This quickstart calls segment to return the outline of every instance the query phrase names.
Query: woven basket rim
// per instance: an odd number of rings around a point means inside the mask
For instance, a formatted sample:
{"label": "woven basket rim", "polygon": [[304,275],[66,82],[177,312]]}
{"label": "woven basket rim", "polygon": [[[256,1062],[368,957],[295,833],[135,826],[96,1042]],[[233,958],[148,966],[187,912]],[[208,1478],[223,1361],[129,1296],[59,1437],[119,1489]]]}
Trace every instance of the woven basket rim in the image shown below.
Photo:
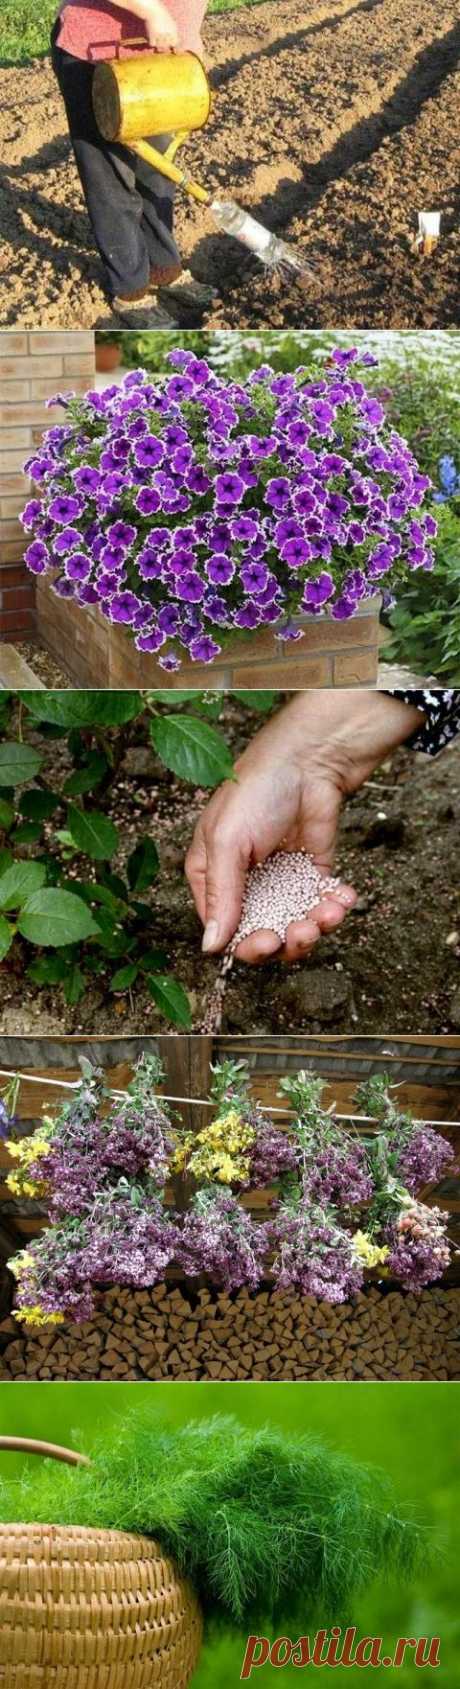
{"label": "woven basket rim", "polygon": [[68,1538],[72,1541],[83,1540],[96,1542],[102,1544],[106,1541],[112,1548],[115,1543],[123,1544],[132,1550],[143,1551],[146,1557],[154,1560],[160,1558],[172,1566],[178,1578],[187,1581],[187,1574],[182,1574],[173,1558],[159,1543],[155,1538],[137,1532],[110,1528],[66,1524],[49,1521],[16,1521],[5,1523],[0,1521],[0,1537],[31,1533],[38,1535],[50,1534],[58,1538]]}

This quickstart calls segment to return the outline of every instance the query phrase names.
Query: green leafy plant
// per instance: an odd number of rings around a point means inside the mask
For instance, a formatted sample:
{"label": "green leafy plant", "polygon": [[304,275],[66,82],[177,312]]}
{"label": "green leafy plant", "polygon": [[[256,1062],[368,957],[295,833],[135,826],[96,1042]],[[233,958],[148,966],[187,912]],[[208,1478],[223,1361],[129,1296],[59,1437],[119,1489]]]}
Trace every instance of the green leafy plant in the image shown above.
{"label": "green leafy plant", "polygon": [[[231,752],[216,722],[223,703],[216,695],[197,692],[65,692],[43,691],[4,695],[0,725],[6,735],[0,743],[0,963],[19,939],[26,943],[26,976],[38,986],[60,988],[68,1004],[77,1004],[91,979],[113,994],[130,992],[142,981],[163,1017],[185,1030],[191,1023],[191,1010],[185,987],[170,974],[165,950],[148,944],[151,910],[147,897],[162,868],[157,847],[149,831],[140,831],[121,873],[114,863],[120,844],[119,828],[107,812],[133,724],[170,772],[193,785],[211,789],[234,773]],[[63,743],[72,772],[48,777],[46,747]],[[260,694],[260,710],[272,709],[275,693]],[[253,693],[239,695],[254,707]]]}
{"label": "green leafy plant", "polygon": [[297,1633],[316,1616],[323,1623],[349,1617],[354,1599],[377,1580],[395,1577],[408,1584],[428,1561],[427,1533],[400,1508],[385,1476],[347,1457],[311,1435],[295,1436],[266,1426],[253,1430],[222,1416],[177,1428],[163,1424],[149,1411],[121,1422],[92,1452],[90,1467],[69,1468],[47,1461],[0,1486],[0,1518],[133,1531],[150,1535],[192,1580],[208,1617],[224,1628],[238,1623],[257,1628],[268,1619]]}
{"label": "green leafy plant", "polygon": [[460,685],[460,498],[439,507],[437,514],[438,530],[436,549],[436,569],[429,576],[422,570],[415,572],[398,598],[398,603],[388,617],[391,639],[382,649],[382,657],[392,663],[401,662],[408,665],[416,673],[426,676],[427,672],[455,686]]}

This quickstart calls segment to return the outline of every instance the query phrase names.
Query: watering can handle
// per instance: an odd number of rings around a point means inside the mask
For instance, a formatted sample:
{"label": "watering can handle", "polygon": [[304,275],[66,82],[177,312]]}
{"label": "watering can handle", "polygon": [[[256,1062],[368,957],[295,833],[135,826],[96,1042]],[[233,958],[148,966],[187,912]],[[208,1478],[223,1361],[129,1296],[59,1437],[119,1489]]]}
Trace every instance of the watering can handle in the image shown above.
{"label": "watering can handle", "polygon": [[[149,43],[146,36],[141,37],[127,38],[121,38],[117,43],[117,55],[124,48],[129,48],[137,46],[145,48],[151,53],[157,53],[157,49]],[[172,47],[167,50],[174,55],[176,49]]]}
{"label": "watering can handle", "polygon": [[89,1467],[91,1463],[88,1457],[72,1450],[40,1440],[17,1437],[0,1436],[0,1451],[10,1451],[37,1454],[63,1462],[73,1466],[84,1466]]}

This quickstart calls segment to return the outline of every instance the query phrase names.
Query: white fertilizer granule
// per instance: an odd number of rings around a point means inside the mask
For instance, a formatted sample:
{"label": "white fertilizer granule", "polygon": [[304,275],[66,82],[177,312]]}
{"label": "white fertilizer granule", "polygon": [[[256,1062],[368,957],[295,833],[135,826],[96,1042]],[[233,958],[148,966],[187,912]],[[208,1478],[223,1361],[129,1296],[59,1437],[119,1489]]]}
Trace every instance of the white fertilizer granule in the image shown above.
{"label": "white fertilizer granule", "polygon": [[236,949],[242,940],[262,929],[275,932],[284,944],[289,923],[305,918],[327,893],[338,891],[340,883],[338,879],[324,875],[305,851],[289,852],[278,851],[261,863],[250,869],[247,876],[239,925],[225,952],[221,970],[209,1001],[202,1027],[202,1033],[214,1033],[220,1029],[227,976],[233,964]]}

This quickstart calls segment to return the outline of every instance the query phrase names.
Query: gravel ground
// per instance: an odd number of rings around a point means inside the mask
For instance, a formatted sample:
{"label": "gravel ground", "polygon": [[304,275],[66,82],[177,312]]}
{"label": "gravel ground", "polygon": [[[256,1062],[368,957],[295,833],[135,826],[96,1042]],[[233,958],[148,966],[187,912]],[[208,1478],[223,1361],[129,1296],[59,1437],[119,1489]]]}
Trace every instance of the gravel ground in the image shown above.
{"label": "gravel ground", "polygon": [[[315,285],[302,288],[266,276],[235,242],[215,234],[209,212],[180,201],[176,219],[185,258],[198,278],[214,282],[219,295],[207,319],[209,327],[294,326],[445,327],[456,324],[459,245],[457,153],[459,99],[455,67],[460,34],[456,0],[359,0],[285,0],[210,19],[206,26],[206,51],[216,98],[211,124],[187,146],[187,162],[215,193],[230,192],[253,213],[302,248],[315,269]],[[48,60],[2,71],[4,100],[0,131],[3,160],[3,271],[9,282],[0,322],[40,327],[107,326],[110,317],[65,128],[63,108]],[[443,214],[443,239],[431,259],[418,257],[414,245],[418,209],[439,209]]]}

